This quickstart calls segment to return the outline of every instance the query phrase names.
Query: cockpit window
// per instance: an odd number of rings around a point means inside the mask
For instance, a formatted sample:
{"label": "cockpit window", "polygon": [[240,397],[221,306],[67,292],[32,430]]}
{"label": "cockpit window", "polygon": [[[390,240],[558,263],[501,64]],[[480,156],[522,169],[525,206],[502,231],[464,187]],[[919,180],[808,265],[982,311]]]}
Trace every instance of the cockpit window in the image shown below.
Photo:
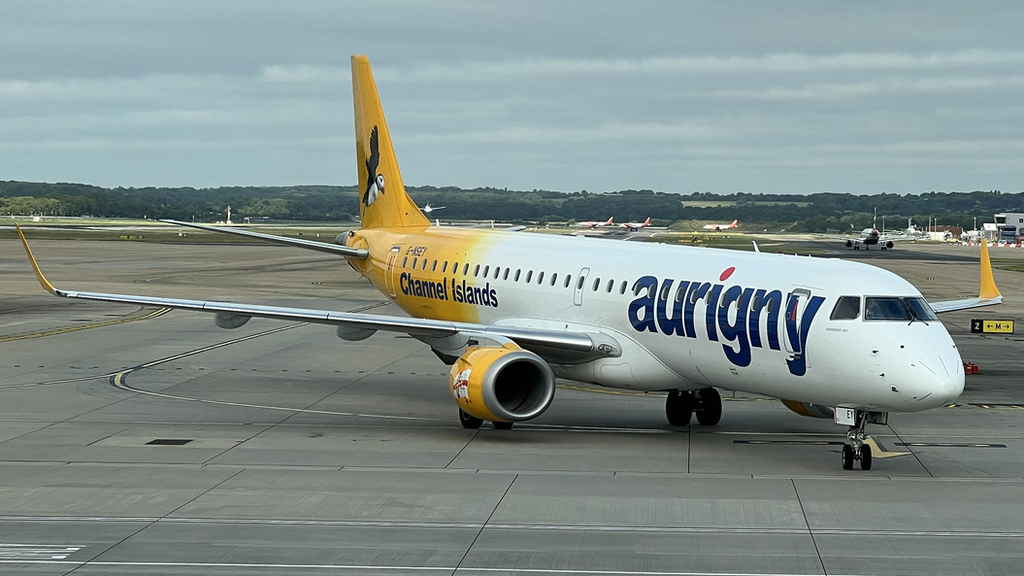
{"label": "cockpit window", "polygon": [[858,318],[860,313],[860,296],[841,296],[838,300],[830,316],[830,320],[850,320]]}
{"label": "cockpit window", "polygon": [[930,306],[923,298],[917,297],[909,297],[903,299],[908,305],[916,317],[916,318],[927,322],[932,321],[937,321],[938,318]]}
{"label": "cockpit window", "polygon": [[912,317],[908,308],[899,297],[865,297],[865,320],[892,320],[911,321]]}
{"label": "cockpit window", "polygon": [[887,320],[910,321],[918,320],[926,322],[939,320],[934,312],[924,299],[920,297],[865,297],[865,320]]}

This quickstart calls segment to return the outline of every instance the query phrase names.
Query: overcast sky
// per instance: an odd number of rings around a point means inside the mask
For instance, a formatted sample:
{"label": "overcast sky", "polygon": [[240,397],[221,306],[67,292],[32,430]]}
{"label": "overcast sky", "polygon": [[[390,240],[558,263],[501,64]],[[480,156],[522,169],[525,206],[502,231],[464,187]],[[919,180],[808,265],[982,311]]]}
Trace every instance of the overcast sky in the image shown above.
{"label": "overcast sky", "polygon": [[756,1],[747,2],[363,1],[359,2],[153,1],[4,1],[0,27],[0,180],[67,181],[109,186],[177,186],[354,184],[356,180],[349,55],[362,52],[370,57],[405,183],[413,185],[604,191],[647,188],[670,192],[863,193],[1024,189],[1024,2]]}

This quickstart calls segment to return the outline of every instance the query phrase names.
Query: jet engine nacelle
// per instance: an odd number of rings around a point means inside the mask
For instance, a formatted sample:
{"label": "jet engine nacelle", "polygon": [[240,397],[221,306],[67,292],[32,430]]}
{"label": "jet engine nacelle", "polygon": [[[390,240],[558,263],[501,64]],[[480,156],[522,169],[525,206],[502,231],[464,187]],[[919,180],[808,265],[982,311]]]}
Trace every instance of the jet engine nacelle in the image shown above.
{"label": "jet engine nacelle", "polygon": [[890,249],[894,247],[894,243],[892,241],[888,241],[885,243],[885,247],[888,249]]}
{"label": "jet engine nacelle", "polygon": [[834,419],[834,410],[832,407],[815,404],[798,402],[787,400],[780,401],[790,410],[802,416],[817,418],[823,418]]}
{"label": "jet engine nacelle", "polygon": [[462,354],[451,368],[449,378],[450,391],[460,408],[467,413],[482,420],[512,422],[532,419],[541,414],[551,403],[555,390],[554,374],[548,364],[536,354],[523,350],[514,344],[507,344],[503,347],[470,347]]}
{"label": "jet engine nacelle", "polygon": [[850,247],[853,245],[852,242],[853,241],[847,240],[845,243],[845,247],[849,248]]}

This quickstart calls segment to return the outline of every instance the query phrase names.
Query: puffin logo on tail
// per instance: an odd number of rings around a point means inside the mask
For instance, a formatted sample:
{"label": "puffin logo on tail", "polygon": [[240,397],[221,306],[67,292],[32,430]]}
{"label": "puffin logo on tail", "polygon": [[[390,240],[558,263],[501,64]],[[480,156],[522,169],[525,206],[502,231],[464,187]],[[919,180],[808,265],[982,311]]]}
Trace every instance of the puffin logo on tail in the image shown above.
{"label": "puffin logo on tail", "polygon": [[382,174],[378,174],[377,171],[380,159],[378,133],[378,129],[375,125],[371,132],[369,145],[370,149],[370,155],[365,161],[367,172],[367,180],[366,189],[363,196],[363,204],[368,207],[374,203],[377,198],[378,194],[384,194],[385,186],[384,178]]}

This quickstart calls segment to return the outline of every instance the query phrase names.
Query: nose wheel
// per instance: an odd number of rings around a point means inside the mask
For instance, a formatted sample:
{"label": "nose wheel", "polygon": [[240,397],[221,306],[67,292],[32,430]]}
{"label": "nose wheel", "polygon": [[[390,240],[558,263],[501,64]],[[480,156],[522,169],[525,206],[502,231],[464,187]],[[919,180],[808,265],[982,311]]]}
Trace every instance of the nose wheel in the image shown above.
{"label": "nose wheel", "polygon": [[872,465],[872,455],[871,446],[865,443],[866,437],[865,428],[867,423],[885,423],[887,415],[883,413],[871,413],[857,410],[856,423],[850,426],[847,432],[847,439],[841,452],[843,470],[853,470],[855,460],[860,462],[861,470],[870,470]]}

